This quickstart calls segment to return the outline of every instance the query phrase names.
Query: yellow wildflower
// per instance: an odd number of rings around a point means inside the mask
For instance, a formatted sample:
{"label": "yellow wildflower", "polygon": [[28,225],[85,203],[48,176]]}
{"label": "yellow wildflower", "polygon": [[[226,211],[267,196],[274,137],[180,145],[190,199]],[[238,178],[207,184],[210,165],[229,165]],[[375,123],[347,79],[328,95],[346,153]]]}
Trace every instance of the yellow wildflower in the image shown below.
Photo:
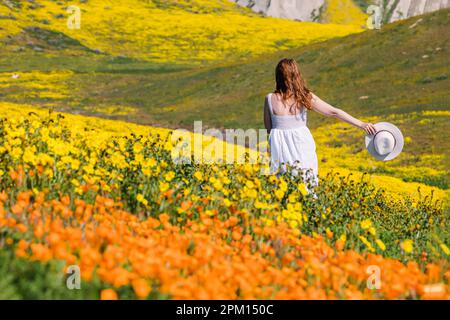
{"label": "yellow wildflower", "polygon": [[440,243],[440,247],[442,250],[446,255],[450,255],[450,250],[443,242],[441,245]]}
{"label": "yellow wildflower", "polygon": [[364,220],[360,223],[361,227],[361,228],[365,230],[370,228],[372,225],[372,223],[370,219],[366,219]]}
{"label": "yellow wildflower", "polygon": [[253,189],[255,186],[253,182],[254,181],[248,180],[247,179],[246,185],[249,189]]}
{"label": "yellow wildflower", "polygon": [[175,176],[175,173],[172,171],[167,172],[164,176],[165,180],[169,182],[173,180]]}
{"label": "yellow wildflower", "polygon": [[407,253],[411,253],[413,250],[413,241],[408,239],[406,240],[404,240],[401,245],[402,249]]}
{"label": "yellow wildflower", "polygon": [[375,251],[372,245],[367,239],[367,238],[363,236],[359,236],[359,239],[367,246],[368,250],[372,252]]}
{"label": "yellow wildflower", "polygon": [[375,240],[377,241],[375,241],[378,247],[383,251],[385,251],[386,247],[382,240],[378,239]]}
{"label": "yellow wildflower", "polygon": [[280,189],[279,189],[275,191],[275,195],[277,199],[278,198],[280,201],[284,196],[284,191],[283,191]]}
{"label": "yellow wildflower", "polygon": [[203,176],[202,172],[198,171],[197,170],[194,174],[194,176],[198,181],[202,181],[203,180]]}
{"label": "yellow wildflower", "polygon": [[148,202],[142,194],[138,194],[136,199],[137,199],[138,202],[141,203],[146,206],[148,205]]}
{"label": "yellow wildflower", "polygon": [[160,181],[159,186],[160,192],[164,192],[168,190],[170,186],[169,185],[167,182],[164,182]]}

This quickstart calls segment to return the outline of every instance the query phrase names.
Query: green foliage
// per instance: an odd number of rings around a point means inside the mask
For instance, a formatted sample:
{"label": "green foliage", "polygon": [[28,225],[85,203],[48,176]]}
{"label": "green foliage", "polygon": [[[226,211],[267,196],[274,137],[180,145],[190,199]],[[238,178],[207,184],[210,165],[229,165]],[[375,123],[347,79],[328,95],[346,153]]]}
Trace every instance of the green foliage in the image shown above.
{"label": "green foliage", "polygon": [[[389,257],[404,259],[399,244],[402,239],[413,239],[418,246],[414,256],[418,261],[422,252],[435,253],[429,251],[429,245],[434,243],[437,235],[444,236],[440,239],[449,239],[450,224],[440,202],[433,199],[432,195],[424,196],[416,203],[411,198],[395,199],[385,194],[385,190],[375,188],[365,176],[358,180],[348,176],[342,176],[331,173],[321,179],[321,183],[315,190],[315,196],[309,195],[302,199],[303,209],[309,218],[307,223],[299,228],[304,233],[312,235],[314,232],[325,235],[327,227],[334,233],[333,242],[340,236],[344,234],[347,238],[347,247],[357,249],[364,251],[368,249],[358,240],[361,235],[369,239],[375,249],[375,240],[380,239],[385,243],[387,248],[382,254]],[[361,227],[361,223],[368,218],[372,223],[377,233],[373,234]],[[439,254],[435,258],[439,258]]]}
{"label": "green foliage", "polygon": [[82,282],[80,290],[71,290],[66,287],[66,276],[63,271],[64,263],[52,260],[46,263],[30,261],[15,257],[14,252],[8,248],[2,247],[0,251],[0,272],[2,276],[0,278],[0,299],[10,300],[15,299],[40,300],[63,299],[98,299],[99,285],[98,281],[87,283]]}
{"label": "green foliage", "polygon": [[363,12],[366,12],[367,9],[369,5],[370,5],[375,1],[371,0],[354,0],[355,3],[360,7]]}

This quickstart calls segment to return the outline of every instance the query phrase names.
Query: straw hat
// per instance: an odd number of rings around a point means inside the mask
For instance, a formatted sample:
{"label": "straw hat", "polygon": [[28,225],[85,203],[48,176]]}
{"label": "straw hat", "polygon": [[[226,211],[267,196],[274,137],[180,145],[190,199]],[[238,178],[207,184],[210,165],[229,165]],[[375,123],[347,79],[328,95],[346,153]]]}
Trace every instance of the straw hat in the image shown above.
{"label": "straw hat", "polygon": [[399,128],[392,124],[387,122],[381,122],[374,125],[377,131],[375,135],[366,135],[365,140],[365,144],[370,154],[372,154],[376,159],[386,161],[391,160],[397,157],[401,152],[403,148],[404,144],[404,139],[402,133]]}

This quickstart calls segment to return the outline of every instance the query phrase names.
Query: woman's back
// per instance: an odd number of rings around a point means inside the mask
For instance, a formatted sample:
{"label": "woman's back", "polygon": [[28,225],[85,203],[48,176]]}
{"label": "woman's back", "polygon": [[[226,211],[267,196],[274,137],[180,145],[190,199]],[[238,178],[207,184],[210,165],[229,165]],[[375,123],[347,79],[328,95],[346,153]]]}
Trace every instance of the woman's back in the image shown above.
{"label": "woman's back", "polygon": [[307,109],[312,110],[312,94],[306,86],[301,76],[297,63],[292,59],[283,59],[277,66],[275,74],[276,82],[276,88],[275,93],[271,93],[266,96],[266,101],[264,111],[264,120],[266,128],[270,133],[269,138],[271,161],[270,171],[273,173],[281,173],[285,172],[289,169],[292,174],[296,175],[301,171],[304,178],[310,181],[314,186],[317,182],[318,164],[316,153],[316,146],[313,138],[307,126]]}
{"label": "woman's back", "polygon": [[302,127],[306,127],[307,123],[307,117],[306,108],[302,107],[300,113],[298,109],[299,108],[295,108],[292,103],[286,102],[283,103],[282,99],[276,94],[271,93],[266,96],[268,103],[272,125],[272,129],[286,130],[290,130]]}
{"label": "woman's back", "polygon": [[313,110],[327,116],[333,116],[362,129],[368,134],[373,135],[377,132],[373,124],[363,122],[351,116],[342,110],[333,107],[316,96],[308,89],[302,76],[298,65],[294,59],[282,59],[278,64],[275,70],[276,87],[275,92],[267,95],[264,107],[264,123],[267,130],[270,134],[269,138],[271,159],[271,173],[284,172],[289,168],[300,169],[311,174],[314,185],[318,178],[318,165],[315,142],[307,126],[307,110]]}
{"label": "woman's back", "polygon": [[269,98],[270,96],[270,103],[271,103],[274,114],[278,116],[284,116],[295,115],[300,113],[298,108],[295,107],[295,102],[293,99],[283,100],[282,96],[280,94],[274,93],[269,93],[267,97]]}

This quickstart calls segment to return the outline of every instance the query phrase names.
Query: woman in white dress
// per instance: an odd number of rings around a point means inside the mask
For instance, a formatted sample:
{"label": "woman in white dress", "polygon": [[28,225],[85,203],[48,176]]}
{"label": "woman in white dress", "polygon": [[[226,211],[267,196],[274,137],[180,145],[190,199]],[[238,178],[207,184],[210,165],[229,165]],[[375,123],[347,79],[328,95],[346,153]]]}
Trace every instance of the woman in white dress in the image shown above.
{"label": "woman in white dress", "polygon": [[[307,125],[307,111],[311,110],[329,117],[335,117],[363,130],[370,135],[375,134],[376,130],[373,124],[364,122],[353,117],[344,111],[334,107],[323,101],[308,89],[302,76],[298,65],[294,59],[282,59],[276,67],[276,90],[266,96],[264,111],[264,122],[269,135],[269,140],[271,160],[270,173],[285,173],[289,167],[292,174],[297,175],[300,170],[303,178],[311,188],[318,184],[318,165],[315,142]],[[308,187],[308,192],[312,191]]]}

